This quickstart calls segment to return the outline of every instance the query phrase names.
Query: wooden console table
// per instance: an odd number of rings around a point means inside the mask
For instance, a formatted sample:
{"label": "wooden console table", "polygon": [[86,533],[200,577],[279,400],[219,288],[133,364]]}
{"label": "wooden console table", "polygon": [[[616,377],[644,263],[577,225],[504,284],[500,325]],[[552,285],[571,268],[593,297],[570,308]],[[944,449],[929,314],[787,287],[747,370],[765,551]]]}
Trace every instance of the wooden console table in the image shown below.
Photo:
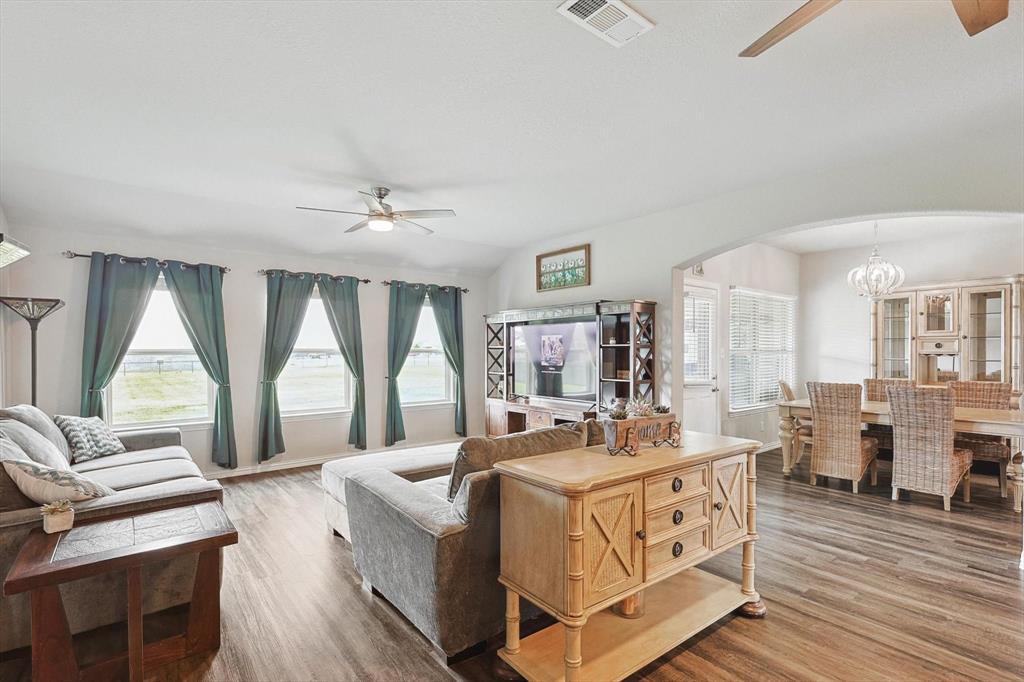
{"label": "wooden console table", "polygon": [[[620,680],[737,608],[750,617],[764,616],[765,608],[754,588],[754,545],[756,534],[756,454],[761,442],[683,431],[681,448],[645,448],[636,457],[610,456],[603,445],[496,463],[501,476],[501,582],[507,589],[506,644],[498,656],[528,680]],[[694,567],[700,561],[743,544],[741,586]],[[519,611],[521,596],[555,617],[559,623],[520,640]]]}
{"label": "wooden console table", "polygon": [[[196,653],[217,649],[220,644],[220,613],[221,547],[237,543],[237,533],[218,501],[204,503],[133,515],[114,516],[85,522],[65,532],[47,535],[39,528],[30,533],[3,584],[4,595],[31,592],[32,674],[33,681],[110,679],[121,677],[126,667],[130,681],[142,681],[144,665],[161,665]],[[80,670],[75,656],[70,630],[59,590],[60,584],[121,569],[127,573],[128,651]],[[142,566],[187,554],[199,555],[186,632],[147,644],[143,642]]]}

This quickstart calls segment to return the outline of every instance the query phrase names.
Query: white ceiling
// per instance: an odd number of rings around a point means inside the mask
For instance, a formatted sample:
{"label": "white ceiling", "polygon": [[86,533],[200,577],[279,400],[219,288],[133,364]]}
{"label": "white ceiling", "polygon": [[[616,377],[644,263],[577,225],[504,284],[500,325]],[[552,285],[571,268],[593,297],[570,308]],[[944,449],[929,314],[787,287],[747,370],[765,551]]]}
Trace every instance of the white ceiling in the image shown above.
{"label": "white ceiling", "polygon": [[[546,237],[642,215],[770,180],[866,159],[909,144],[935,145],[978,129],[1019,131],[1024,124],[1024,15],[1020,0],[1012,1],[1009,20],[969,39],[948,2],[844,2],[757,59],[738,59],[735,54],[802,2],[633,2],[657,27],[634,43],[617,50],[556,14],[557,0],[534,2],[348,2],[342,3],[0,2],[0,199],[11,225],[34,224],[320,254],[335,254],[416,265],[490,270],[512,249]],[[341,235],[348,218],[294,211],[295,204],[361,209],[355,190],[377,183],[392,186],[395,208],[454,207],[458,219],[431,222],[437,236]]]}
{"label": "white ceiling", "polygon": [[1020,216],[912,216],[869,221],[852,222],[790,232],[776,237],[761,240],[760,242],[798,254],[819,252],[860,247],[869,247],[875,242],[874,227],[877,222],[878,230],[877,242],[881,244],[910,241],[920,241],[954,235],[970,233],[982,239],[989,231],[1011,229],[1024,230],[1024,219]]}

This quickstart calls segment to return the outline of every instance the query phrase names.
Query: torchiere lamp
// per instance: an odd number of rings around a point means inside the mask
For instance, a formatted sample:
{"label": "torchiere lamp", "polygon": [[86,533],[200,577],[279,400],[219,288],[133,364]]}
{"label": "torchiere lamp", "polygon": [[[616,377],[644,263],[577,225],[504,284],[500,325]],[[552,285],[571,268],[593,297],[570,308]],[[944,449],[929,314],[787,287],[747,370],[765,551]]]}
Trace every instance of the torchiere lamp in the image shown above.
{"label": "torchiere lamp", "polygon": [[15,297],[0,297],[0,302],[21,316],[29,323],[31,332],[31,402],[34,407],[37,403],[36,393],[37,373],[37,350],[36,339],[38,324],[42,319],[64,306],[64,301],[58,299]]}

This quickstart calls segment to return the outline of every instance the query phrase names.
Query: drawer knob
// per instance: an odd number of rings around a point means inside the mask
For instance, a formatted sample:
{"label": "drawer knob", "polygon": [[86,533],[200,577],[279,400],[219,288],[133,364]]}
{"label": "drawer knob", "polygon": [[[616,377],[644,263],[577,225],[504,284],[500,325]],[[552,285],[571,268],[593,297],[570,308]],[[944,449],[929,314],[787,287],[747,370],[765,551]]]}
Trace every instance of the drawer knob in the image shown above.
{"label": "drawer knob", "polygon": [[646,539],[646,533],[644,529],[640,529],[642,530],[637,531],[636,535],[638,539],[642,540]]}
{"label": "drawer knob", "polygon": [[673,523],[676,525],[680,524],[683,520],[684,516],[683,512],[680,510],[675,510],[673,517]]}
{"label": "drawer knob", "polygon": [[675,492],[679,492],[682,488],[683,483],[680,477],[675,477],[672,482],[672,490]]}
{"label": "drawer knob", "polygon": [[724,507],[723,503],[720,501],[718,501],[714,503],[714,507],[717,511],[721,511]]}
{"label": "drawer knob", "polygon": [[672,551],[673,557],[679,557],[683,552],[683,546],[681,542],[675,542],[673,546]]}

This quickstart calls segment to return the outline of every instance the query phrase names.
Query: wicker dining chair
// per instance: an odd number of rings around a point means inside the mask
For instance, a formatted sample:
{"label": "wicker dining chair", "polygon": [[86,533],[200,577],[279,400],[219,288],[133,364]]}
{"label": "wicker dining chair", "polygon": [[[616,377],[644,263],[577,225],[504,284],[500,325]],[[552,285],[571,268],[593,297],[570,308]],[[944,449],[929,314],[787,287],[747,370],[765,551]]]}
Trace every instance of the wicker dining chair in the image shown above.
{"label": "wicker dining chair", "polygon": [[[795,456],[792,466],[799,464],[804,452],[804,446],[810,446],[813,442],[813,429],[811,424],[798,418],[794,418],[794,436],[793,449]],[[794,401],[797,399],[795,393],[790,385],[785,380],[779,380],[778,385],[785,401]]]}
{"label": "wicker dining chair", "polygon": [[[1011,409],[1012,384],[1008,383],[981,381],[953,381],[948,383],[948,387],[954,391],[956,407],[1007,410]],[[968,449],[972,451],[974,461],[990,461],[997,462],[999,466],[999,482],[1001,498],[1007,498],[1007,470],[1011,453],[1011,449],[1007,439],[999,436],[983,434],[957,433],[955,437],[955,447]]]}
{"label": "wicker dining chair", "polygon": [[[906,386],[913,387],[917,383],[912,379],[883,378],[881,379],[873,378],[864,379],[864,392],[866,401],[887,402],[888,398],[886,391],[887,386]],[[880,448],[892,450],[893,446],[892,426],[883,424],[867,424],[867,428],[862,434],[877,439]]]}
{"label": "wicker dining chair", "polygon": [[970,502],[970,470],[973,453],[968,449],[954,447],[955,398],[953,389],[888,386],[887,391],[893,425],[894,441],[892,487],[892,500],[899,500],[899,490],[915,491],[942,496],[944,510],[950,511],[952,496],[962,479],[964,502]]}
{"label": "wicker dining chair", "polygon": [[813,442],[811,446],[810,483],[816,486],[817,476],[821,475],[852,481],[852,491],[857,494],[859,482],[870,467],[872,485],[877,485],[877,459],[878,443],[874,438],[861,435],[861,385],[855,384],[808,382],[807,387],[810,399],[814,432]]}

